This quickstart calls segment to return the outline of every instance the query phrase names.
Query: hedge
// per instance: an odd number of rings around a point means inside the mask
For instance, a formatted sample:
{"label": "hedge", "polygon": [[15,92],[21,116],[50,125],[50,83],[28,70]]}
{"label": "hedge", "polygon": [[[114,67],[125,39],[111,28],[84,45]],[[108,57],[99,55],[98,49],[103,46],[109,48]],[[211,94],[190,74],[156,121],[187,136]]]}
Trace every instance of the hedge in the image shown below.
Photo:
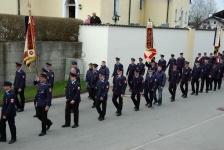
{"label": "hedge", "polygon": [[[78,19],[70,18],[66,18],[46,17],[34,16],[36,37],[36,41],[76,41],[79,39],[77,38],[79,31],[79,25],[83,23],[83,21]],[[24,41],[25,39],[25,16],[12,15],[4,14],[0,14],[0,41]]]}

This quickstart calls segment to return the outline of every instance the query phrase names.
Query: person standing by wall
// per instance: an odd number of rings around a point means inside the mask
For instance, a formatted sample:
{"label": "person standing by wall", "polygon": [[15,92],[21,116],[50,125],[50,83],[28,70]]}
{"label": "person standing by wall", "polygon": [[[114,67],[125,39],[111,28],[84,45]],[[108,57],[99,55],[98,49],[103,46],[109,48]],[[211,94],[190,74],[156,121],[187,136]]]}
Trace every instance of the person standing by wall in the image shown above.
{"label": "person standing by wall", "polygon": [[[24,110],[25,102],[25,98],[24,93],[26,85],[26,74],[21,68],[22,64],[17,62],[16,63],[16,73],[14,82],[13,86],[13,90],[14,90],[16,96],[15,101],[17,109],[17,112],[23,112]],[[19,93],[20,97],[21,102],[20,103],[17,96]]]}
{"label": "person standing by wall", "polygon": [[[131,98],[135,106],[135,108],[134,106],[135,111],[139,111],[139,110],[141,95],[143,93],[144,85],[144,80],[142,76],[141,77],[140,72],[139,70],[135,70],[134,75],[132,82],[131,93]],[[137,98],[136,100],[136,96],[137,94]]]}
{"label": "person standing by wall", "polygon": [[65,117],[65,124],[61,126],[64,127],[70,127],[71,119],[71,111],[73,111],[74,117],[74,126],[73,124],[72,128],[77,128],[79,125],[79,104],[81,99],[80,96],[80,84],[76,79],[77,75],[73,73],[70,73],[70,83],[68,85],[67,89],[68,91],[66,95],[66,100]]}
{"label": "person standing by wall", "polygon": [[162,104],[162,92],[166,82],[166,75],[164,71],[162,71],[162,66],[158,66],[158,69],[156,73],[155,74],[156,87],[158,91],[158,106],[161,106]]}
{"label": "person standing by wall", "polygon": [[[123,101],[123,97],[125,93],[127,84],[126,77],[122,75],[123,73],[123,68],[119,68],[117,72],[118,72],[118,74],[115,78],[115,83],[114,83],[112,92],[113,92],[112,102],[113,102],[117,110],[116,113],[117,116],[121,116],[122,115]],[[117,102],[117,98],[119,98],[119,102]]]}
{"label": "person standing by wall", "polygon": [[[96,107],[98,114],[99,112],[99,118],[98,116],[99,121],[103,121],[105,118],[106,112],[107,102],[109,87],[109,83],[106,79],[105,81],[105,75],[106,74],[103,73],[99,74],[99,81],[97,82],[96,89],[96,93],[95,97],[96,101]],[[102,105],[102,110],[101,107],[101,103]]]}
{"label": "person standing by wall", "polygon": [[94,13],[93,11],[92,16],[90,19],[90,24],[101,24],[101,19],[97,16],[96,15],[95,11]]}
{"label": "person standing by wall", "polygon": [[86,21],[85,19],[85,24],[91,24],[90,21],[91,17],[92,16],[88,15]]}
{"label": "person standing by wall", "polygon": [[8,81],[4,81],[3,86],[4,90],[5,90],[3,98],[3,103],[1,113],[0,127],[0,131],[1,135],[0,142],[6,142],[6,122],[8,121],[9,126],[11,133],[11,141],[10,139],[9,144],[15,143],[17,138],[16,135],[15,117],[16,116],[15,101],[16,96],[14,92],[13,92],[11,88],[12,84],[12,83]]}

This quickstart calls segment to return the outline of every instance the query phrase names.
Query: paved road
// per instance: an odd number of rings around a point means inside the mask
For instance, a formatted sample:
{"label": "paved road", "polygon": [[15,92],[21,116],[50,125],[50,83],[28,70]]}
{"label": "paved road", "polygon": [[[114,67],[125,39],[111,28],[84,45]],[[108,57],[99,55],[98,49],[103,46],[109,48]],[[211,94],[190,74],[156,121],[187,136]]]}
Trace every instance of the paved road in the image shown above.
{"label": "paved road", "polygon": [[[41,125],[39,120],[32,117],[34,113],[33,103],[28,103],[24,112],[17,115],[16,120],[18,140],[15,144],[11,145],[4,143],[0,143],[0,150],[56,150],[68,149],[81,150],[142,150],[224,150],[224,144],[223,140],[224,130],[224,113],[215,109],[224,105],[224,101],[223,96],[224,88],[219,91],[199,94],[199,96],[190,96],[186,99],[181,98],[179,89],[175,103],[171,103],[169,99],[170,95],[168,92],[167,87],[165,87],[163,105],[160,107],[154,105],[154,109],[150,109],[144,106],[145,102],[144,98],[141,99],[141,104],[140,111],[135,112],[133,108],[133,104],[130,98],[124,98],[124,104],[123,115],[120,117],[115,116],[115,109],[111,101],[111,92],[109,95],[106,118],[103,122],[99,122],[97,118],[98,116],[96,109],[91,108],[93,102],[87,99],[87,94],[82,94],[82,101],[80,104],[80,127],[75,129],[69,128],[61,128],[61,125],[64,124],[64,114],[65,98],[58,98],[53,100],[53,105],[50,110],[49,117],[53,122],[54,124],[44,137],[39,137],[38,135],[41,129]],[[10,138],[9,133],[7,129],[8,139]]]}

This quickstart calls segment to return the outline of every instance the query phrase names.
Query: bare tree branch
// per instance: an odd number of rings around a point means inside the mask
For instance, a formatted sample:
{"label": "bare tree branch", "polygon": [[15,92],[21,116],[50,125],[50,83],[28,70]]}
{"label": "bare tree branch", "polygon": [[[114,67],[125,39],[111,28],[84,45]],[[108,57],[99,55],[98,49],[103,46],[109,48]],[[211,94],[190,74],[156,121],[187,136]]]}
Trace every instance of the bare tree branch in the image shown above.
{"label": "bare tree branch", "polygon": [[200,23],[205,19],[209,17],[209,14],[212,14],[216,12],[217,10],[217,5],[215,1],[216,0],[194,0],[192,6],[191,4],[190,10],[189,23],[193,25],[195,28],[199,28],[200,27]]}

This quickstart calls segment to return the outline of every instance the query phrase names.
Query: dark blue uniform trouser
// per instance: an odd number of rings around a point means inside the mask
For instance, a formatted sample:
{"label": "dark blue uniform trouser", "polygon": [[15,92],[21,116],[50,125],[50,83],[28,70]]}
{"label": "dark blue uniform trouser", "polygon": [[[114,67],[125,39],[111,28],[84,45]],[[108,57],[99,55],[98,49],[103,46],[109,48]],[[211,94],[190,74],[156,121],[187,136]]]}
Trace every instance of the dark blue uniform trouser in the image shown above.
{"label": "dark blue uniform trouser", "polygon": [[[192,92],[198,94],[199,88],[199,83],[198,79],[192,79],[191,82],[192,88]],[[195,89],[195,85],[194,87],[195,84],[196,82],[196,91]]]}
{"label": "dark blue uniform trouser", "polygon": [[[187,96],[188,90],[188,81],[181,81],[180,86],[181,92],[182,90],[183,95]],[[185,85],[185,89],[184,87]]]}
{"label": "dark blue uniform trouser", "polygon": [[65,124],[70,126],[71,120],[71,110],[73,111],[74,117],[74,124],[77,125],[78,125],[79,119],[79,103],[70,104],[70,102],[66,102],[65,115]]}
{"label": "dark blue uniform trouser", "polygon": [[[21,92],[18,92],[18,89],[16,88],[14,88],[15,96],[16,94],[15,102],[17,109],[24,109],[25,101],[24,90],[23,88]],[[20,97],[21,102],[19,102],[18,98],[17,94],[18,95],[19,93]]]}
{"label": "dark blue uniform trouser", "polygon": [[128,84],[131,89],[132,86],[132,82],[133,76],[128,76]]}
{"label": "dark blue uniform trouser", "polygon": [[[139,110],[140,101],[140,97],[141,97],[140,93],[133,93],[132,91],[131,98],[137,110],[138,108]],[[137,99],[135,99],[135,97],[137,94]]]}
{"label": "dark blue uniform trouser", "polygon": [[1,116],[0,127],[1,139],[6,140],[6,122],[8,121],[9,126],[11,134],[11,139],[16,140],[17,136],[16,138],[16,130],[15,121],[15,117],[11,117],[6,119],[1,118],[4,116]]}
{"label": "dark blue uniform trouser", "polygon": [[213,87],[212,85],[214,81],[214,90],[216,90],[218,79],[216,78],[211,78],[210,81],[210,87],[211,91]]}
{"label": "dark blue uniform trouser", "polygon": [[42,132],[45,133],[46,133],[46,125],[48,125],[52,124],[51,120],[48,119],[47,116],[48,111],[45,111],[45,107],[47,106],[37,106],[36,109],[37,118],[42,122]]}
{"label": "dark blue uniform trouser", "polygon": [[222,81],[222,77],[221,77],[219,78],[218,79],[218,89],[222,88],[221,87]]}
{"label": "dark blue uniform trouser", "polygon": [[176,83],[170,83],[169,86],[169,91],[171,95],[171,98],[174,99],[175,99],[176,91],[177,86]]}
{"label": "dark blue uniform trouser", "polygon": [[94,88],[90,88],[90,93],[89,91],[90,96],[93,101],[93,105],[95,106],[96,100],[95,101],[96,89]]}
{"label": "dark blue uniform trouser", "polygon": [[154,91],[150,90],[144,90],[144,96],[147,104],[148,104],[152,105],[152,103],[154,96]]}
{"label": "dark blue uniform trouser", "polygon": [[[96,103],[96,108],[100,116],[104,118],[106,114],[106,112],[107,100],[98,100],[97,98]],[[102,104],[102,110],[100,106],[100,105]]]}
{"label": "dark blue uniform trouser", "polygon": [[[121,95],[117,95],[113,94],[112,101],[116,108],[119,113],[121,113],[123,106],[123,97],[122,99]],[[119,98],[119,102],[117,102],[117,98]]]}
{"label": "dark blue uniform trouser", "polygon": [[206,80],[206,91],[208,91],[210,82],[210,78],[208,76],[203,78],[202,77],[201,84],[200,91],[203,91],[204,87],[204,83]]}

